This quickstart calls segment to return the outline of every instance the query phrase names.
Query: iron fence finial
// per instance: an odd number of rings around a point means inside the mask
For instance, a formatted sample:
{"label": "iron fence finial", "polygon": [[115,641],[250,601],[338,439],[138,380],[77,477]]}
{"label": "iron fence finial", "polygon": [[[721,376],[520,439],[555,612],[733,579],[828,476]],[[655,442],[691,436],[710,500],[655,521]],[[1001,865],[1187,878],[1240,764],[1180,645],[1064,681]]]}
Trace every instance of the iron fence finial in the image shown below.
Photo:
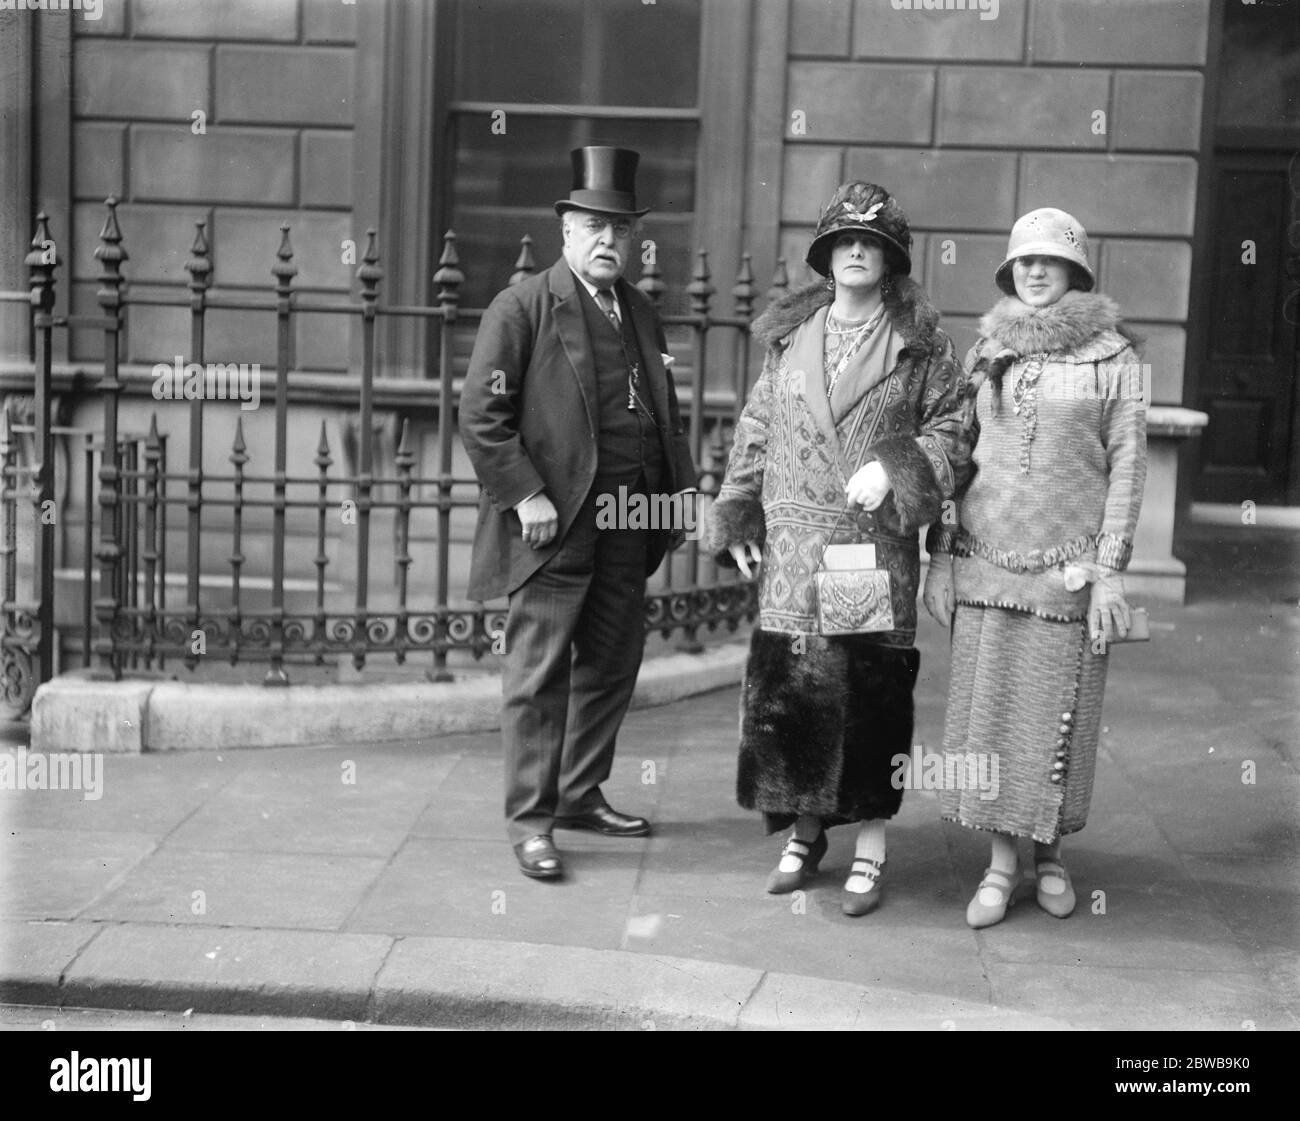
{"label": "iron fence finial", "polygon": [[696,262],[691,282],[687,287],[687,293],[691,301],[692,313],[701,316],[708,316],[710,298],[716,290],[711,281],[707,250],[701,248],[697,253]]}
{"label": "iron fence finial", "polygon": [[237,417],[234,438],[232,442],[232,450],[228,460],[238,467],[248,462],[247,448],[242,427],[242,417]]}
{"label": "iron fence finial", "polygon": [[745,318],[750,318],[753,314],[753,305],[757,294],[753,282],[753,274],[750,253],[745,252],[741,256],[736,282],[733,287],[732,292],[736,315]]}
{"label": "iron fence finial", "polygon": [[643,263],[641,278],[637,281],[636,287],[649,298],[655,308],[659,308],[666,285],[663,280],[661,271],[658,264],[656,251],[642,257]]}
{"label": "iron fence finial", "polygon": [[362,299],[377,300],[377,287],[384,274],[379,264],[380,257],[377,242],[377,229],[371,226],[367,231],[367,246],[360,265],[357,270],[356,277],[362,284]]}
{"label": "iron fence finial", "polygon": [[32,240],[30,250],[24,259],[30,273],[31,306],[40,313],[47,313],[52,309],[55,301],[54,284],[54,271],[58,266],[57,248],[50,234],[48,216],[44,210],[37,214],[37,228]]}
{"label": "iron fence finial", "polygon": [[786,267],[786,261],[783,256],[777,258],[772,281],[767,293],[767,299],[769,303],[783,296],[789,288],[789,279]]}
{"label": "iron fence finial", "polygon": [[322,418],[320,432],[320,437],[314,462],[318,469],[323,471],[333,463],[328,440],[326,421]]}
{"label": "iron fence finial", "polygon": [[520,253],[515,263],[514,270],[509,279],[509,285],[513,286],[532,275],[536,273],[536,265],[532,250],[532,237],[526,233],[521,239],[521,248]]}
{"label": "iron fence finial", "polygon": [[120,291],[125,278],[121,274],[121,265],[131,258],[121,244],[123,239],[116,213],[118,202],[115,196],[110,196],[104,201],[108,211],[99,236],[100,242],[93,255],[101,264],[100,287],[97,291],[98,301],[110,316],[120,303]]}
{"label": "iron fence finial", "polygon": [[399,439],[395,454],[395,463],[399,470],[409,471],[415,461],[415,456],[410,445],[410,423],[409,417],[402,420]]}
{"label": "iron fence finial", "polygon": [[281,296],[289,295],[292,278],[297,275],[299,270],[293,262],[294,255],[290,240],[290,226],[287,222],[280,225],[281,237],[280,244],[276,252],[276,261],[271,270],[277,281],[277,294]]}
{"label": "iron fence finial", "polygon": [[460,300],[458,288],[466,279],[465,274],[459,267],[459,258],[456,248],[456,235],[450,228],[444,235],[444,246],[439,261],[440,268],[434,273],[433,281],[439,285],[438,302],[443,306],[445,315],[454,315],[455,307]]}
{"label": "iron fence finial", "polygon": [[190,256],[184,267],[190,275],[189,289],[197,296],[208,288],[211,282],[212,261],[210,256],[211,248],[206,236],[206,221],[200,220],[195,222],[196,232],[190,251]]}

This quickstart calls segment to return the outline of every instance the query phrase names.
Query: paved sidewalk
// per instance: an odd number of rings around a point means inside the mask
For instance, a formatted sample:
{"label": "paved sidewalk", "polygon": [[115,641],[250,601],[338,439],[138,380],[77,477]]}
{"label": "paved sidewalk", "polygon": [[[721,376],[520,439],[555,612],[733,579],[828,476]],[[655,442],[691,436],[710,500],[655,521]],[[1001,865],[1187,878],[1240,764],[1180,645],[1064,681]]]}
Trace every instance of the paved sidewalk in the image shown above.
{"label": "paved sidewalk", "polygon": [[[911,789],[890,832],[886,898],[879,912],[857,920],[841,915],[838,894],[852,848],[851,830],[835,830],[821,876],[802,897],[768,897],[761,888],[781,845],[733,801],[738,692],[734,687],[629,716],[607,794],[619,809],[652,817],[656,834],[636,841],[557,831],[570,874],[562,884],[533,883],[518,873],[500,821],[501,766],[495,733],[446,735],[435,742],[104,757],[102,798],[88,801],[80,791],[0,791],[0,1001],[470,1027],[785,1028],[1295,1028],[1300,1025],[1300,783],[1296,771],[1299,616],[1295,601],[1242,600],[1153,610],[1153,643],[1114,651],[1090,826],[1065,843],[1081,906],[1067,922],[1049,917],[1026,895],[1002,925],[977,933],[965,927],[963,910],[988,856],[981,836],[939,822],[934,794]],[[917,740],[938,747],[947,677],[945,639],[929,621],[922,625]]]}

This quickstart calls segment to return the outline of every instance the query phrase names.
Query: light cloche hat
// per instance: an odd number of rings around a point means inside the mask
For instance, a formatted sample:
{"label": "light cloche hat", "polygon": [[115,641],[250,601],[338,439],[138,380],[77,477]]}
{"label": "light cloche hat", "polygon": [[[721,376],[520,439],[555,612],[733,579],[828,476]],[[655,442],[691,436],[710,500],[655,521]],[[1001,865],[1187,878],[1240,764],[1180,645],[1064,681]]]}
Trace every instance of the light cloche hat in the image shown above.
{"label": "light cloche hat", "polygon": [[1095,283],[1095,277],[1088,260],[1088,240],[1086,230],[1073,216],[1061,210],[1049,207],[1034,210],[1020,217],[1014,224],[1010,233],[1006,257],[995,273],[995,279],[999,288],[1008,295],[1015,295],[1016,291],[1012,274],[1012,264],[1016,258],[1031,256],[1048,256],[1061,259],[1078,266],[1087,283],[1079,285],[1083,291],[1090,291]]}

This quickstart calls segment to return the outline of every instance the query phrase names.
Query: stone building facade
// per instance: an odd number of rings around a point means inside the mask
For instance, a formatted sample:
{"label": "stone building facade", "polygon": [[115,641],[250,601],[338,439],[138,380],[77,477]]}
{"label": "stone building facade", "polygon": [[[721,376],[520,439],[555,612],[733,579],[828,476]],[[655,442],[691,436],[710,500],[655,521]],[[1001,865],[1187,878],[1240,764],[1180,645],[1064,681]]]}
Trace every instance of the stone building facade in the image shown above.
{"label": "stone building facade", "polygon": [[[1153,390],[1152,467],[1133,572],[1150,595],[1183,595],[1175,532],[1195,499],[1287,508],[1299,503],[1295,315],[1288,315],[1287,228],[1297,220],[1300,179],[1286,159],[1300,144],[1296,5],[1238,5],[1227,0],[588,0],[104,0],[97,21],[80,12],[0,12],[5,192],[0,197],[0,288],[22,288],[33,213],[46,210],[61,248],[62,309],[93,314],[98,266],[92,256],[107,194],[116,195],[135,290],[182,290],[195,220],[206,222],[219,287],[267,293],[281,222],[290,224],[298,290],[331,297],[351,292],[366,229],[378,226],[386,301],[432,303],[444,228],[461,232],[469,307],[507,282],[519,231],[531,232],[541,266],[560,245],[549,201],[567,191],[566,147],[577,142],[623,142],[642,149],[651,238],[671,290],[685,290],[695,249],[707,249],[721,313],[743,252],[750,254],[760,293],[782,256],[793,282],[807,277],[801,260],[819,209],[842,179],[871,178],[898,193],[916,232],[915,266],[962,349],[997,294],[991,278],[1016,215],[1047,204],[1074,212],[1092,235],[1100,288],[1116,298],[1145,340]],[[296,408],[291,456],[310,458],[322,418],[347,442],[348,384],[358,353],[355,323],[344,317],[299,317],[289,391]],[[123,408],[146,423],[150,364],[180,354],[188,338],[186,310],[137,308],[128,327]],[[437,374],[429,333],[395,322],[380,337],[381,406],[428,416],[419,382]],[[233,312],[213,313],[207,351],[225,361],[274,361],[274,319]],[[75,420],[94,421],[86,386],[100,359],[100,336],[78,330],[58,357],[56,379]],[[1262,307],[1270,344],[1237,365],[1212,311]],[[21,309],[0,309],[0,384],[19,393],[31,358]],[[1251,271],[1233,272],[1245,249],[1216,235],[1227,212],[1258,250]],[[731,378],[725,355],[710,365],[710,392],[725,394]],[[184,420],[177,412],[171,437],[183,460]],[[224,454],[215,440],[204,451],[218,468]]]}

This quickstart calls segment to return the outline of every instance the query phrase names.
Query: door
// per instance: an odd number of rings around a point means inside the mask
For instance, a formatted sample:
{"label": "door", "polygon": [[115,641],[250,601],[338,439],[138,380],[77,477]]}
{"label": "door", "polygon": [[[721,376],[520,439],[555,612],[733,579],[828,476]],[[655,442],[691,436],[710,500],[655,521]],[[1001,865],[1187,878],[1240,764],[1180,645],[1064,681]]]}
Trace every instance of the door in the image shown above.
{"label": "door", "polygon": [[1300,473],[1297,469],[1297,322],[1300,318],[1300,157],[1293,153],[1255,152],[1220,153],[1216,161],[1214,241],[1215,249],[1206,362],[1199,407],[1208,414],[1196,498],[1201,501],[1237,504],[1248,499],[1258,504],[1300,504]]}

